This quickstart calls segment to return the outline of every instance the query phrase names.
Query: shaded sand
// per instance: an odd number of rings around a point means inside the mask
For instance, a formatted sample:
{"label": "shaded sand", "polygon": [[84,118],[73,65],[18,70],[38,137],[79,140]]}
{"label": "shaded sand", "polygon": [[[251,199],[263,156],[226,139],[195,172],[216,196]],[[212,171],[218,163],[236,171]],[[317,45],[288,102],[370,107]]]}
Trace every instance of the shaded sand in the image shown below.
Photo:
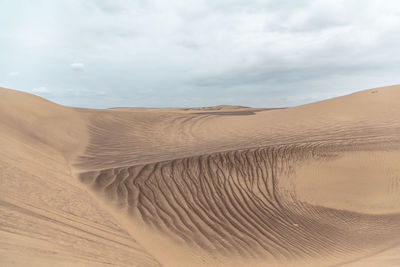
{"label": "shaded sand", "polygon": [[256,109],[239,106],[222,106],[203,108],[169,108],[165,109],[121,108],[98,110],[63,107],[35,96],[7,89],[0,89],[0,240],[0,265],[8,266],[273,266],[399,266],[400,259],[400,85],[368,90],[320,102],[284,109]]}

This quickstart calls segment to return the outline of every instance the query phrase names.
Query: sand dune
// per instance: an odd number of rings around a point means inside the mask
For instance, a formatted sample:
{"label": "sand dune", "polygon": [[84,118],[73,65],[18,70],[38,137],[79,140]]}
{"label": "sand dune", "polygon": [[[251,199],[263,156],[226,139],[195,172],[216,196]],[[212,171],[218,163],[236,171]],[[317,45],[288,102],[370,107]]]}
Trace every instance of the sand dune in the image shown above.
{"label": "sand dune", "polygon": [[400,85],[361,91],[350,95],[305,105],[282,109],[257,109],[239,106],[220,106],[205,108],[169,108],[165,109],[121,108],[98,110],[63,107],[33,95],[0,88],[0,169],[0,264],[6,266],[280,266],[398,266],[400,262],[400,108]]}

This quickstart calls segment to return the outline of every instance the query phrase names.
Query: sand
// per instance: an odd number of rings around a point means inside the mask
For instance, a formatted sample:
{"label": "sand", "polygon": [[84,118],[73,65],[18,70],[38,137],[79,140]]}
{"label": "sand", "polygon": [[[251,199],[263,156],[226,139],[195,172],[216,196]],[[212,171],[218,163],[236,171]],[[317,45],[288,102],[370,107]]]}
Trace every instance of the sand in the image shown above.
{"label": "sand", "polygon": [[400,85],[360,91],[350,95],[286,109],[251,108],[242,106],[220,106],[201,108],[175,108],[155,109],[137,108],[87,109],[64,107],[36,96],[0,87],[0,244],[0,266],[339,266],[400,266]]}

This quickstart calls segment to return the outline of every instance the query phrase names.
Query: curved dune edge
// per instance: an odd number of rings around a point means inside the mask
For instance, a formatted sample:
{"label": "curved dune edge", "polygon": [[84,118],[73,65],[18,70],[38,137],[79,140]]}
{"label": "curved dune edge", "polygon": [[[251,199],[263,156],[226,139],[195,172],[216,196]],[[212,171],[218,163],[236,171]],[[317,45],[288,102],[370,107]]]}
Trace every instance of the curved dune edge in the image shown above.
{"label": "curved dune edge", "polygon": [[25,93],[0,88],[0,142],[2,149],[0,156],[0,264],[6,266],[172,266],[329,266],[335,265],[356,266],[397,265],[400,240],[400,109],[400,85],[363,91],[346,96],[286,109],[259,109],[225,106],[207,109],[141,109],[129,108],[102,110],[67,108]]}
{"label": "curved dune edge", "polygon": [[338,263],[357,258],[363,258],[378,251],[391,248],[400,241],[400,214],[367,214],[312,205],[298,200],[290,176],[295,175],[294,164],[312,159],[316,161],[329,161],[332,154],[338,151],[328,147],[316,147],[281,146],[255,149],[226,152],[141,165],[113,168],[81,173],[80,180],[115,205],[119,211],[128,215],[135,224],[145,225],[169,237],[172,244],[185,244],[195,251],[204,250],[212,256],[217,256],[228,261],[233,257],[252,260],[257,259],[272,263],[310,263],[324,259],[324,263]]}

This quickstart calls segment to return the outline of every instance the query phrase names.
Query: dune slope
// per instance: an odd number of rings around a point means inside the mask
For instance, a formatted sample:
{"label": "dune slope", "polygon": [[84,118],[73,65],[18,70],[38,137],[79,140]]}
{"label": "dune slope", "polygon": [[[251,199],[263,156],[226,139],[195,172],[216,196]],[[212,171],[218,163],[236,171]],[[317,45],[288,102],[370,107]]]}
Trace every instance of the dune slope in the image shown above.
{"label": "dune slope", "polygon": [[20,92],[0,88],[0,236],[0,266],[111,266],[159,266],[158,262],[139,245],[101,205],[93,199],[87,191],[71,174],[70,163],[75,154],[84,148],[87,138],[85,123],[73,109],[60,106],[35,96]]}
{"label": "dune slope", "polygon": [[[2,166],[0,205],[2,212],[0,225],[2,262],[9,265],[23,265],[29,261],[50,265],[55,262],[78,265],[151,266],[155,265],[176,266],[327,266],[343,264],[359,266],[396,265],[400,260],[396,255],[400,240],[400,85],[362,91],[342,97],[286,109],[255,109],[238,106],[225,106],[189,109],[142,109],[126,108],[102,110],[78,109],[63,107],[34,96],[1,88],[0,122],[2,151],[0,158]],[[23,251],[30,251],[22,258]]]}

